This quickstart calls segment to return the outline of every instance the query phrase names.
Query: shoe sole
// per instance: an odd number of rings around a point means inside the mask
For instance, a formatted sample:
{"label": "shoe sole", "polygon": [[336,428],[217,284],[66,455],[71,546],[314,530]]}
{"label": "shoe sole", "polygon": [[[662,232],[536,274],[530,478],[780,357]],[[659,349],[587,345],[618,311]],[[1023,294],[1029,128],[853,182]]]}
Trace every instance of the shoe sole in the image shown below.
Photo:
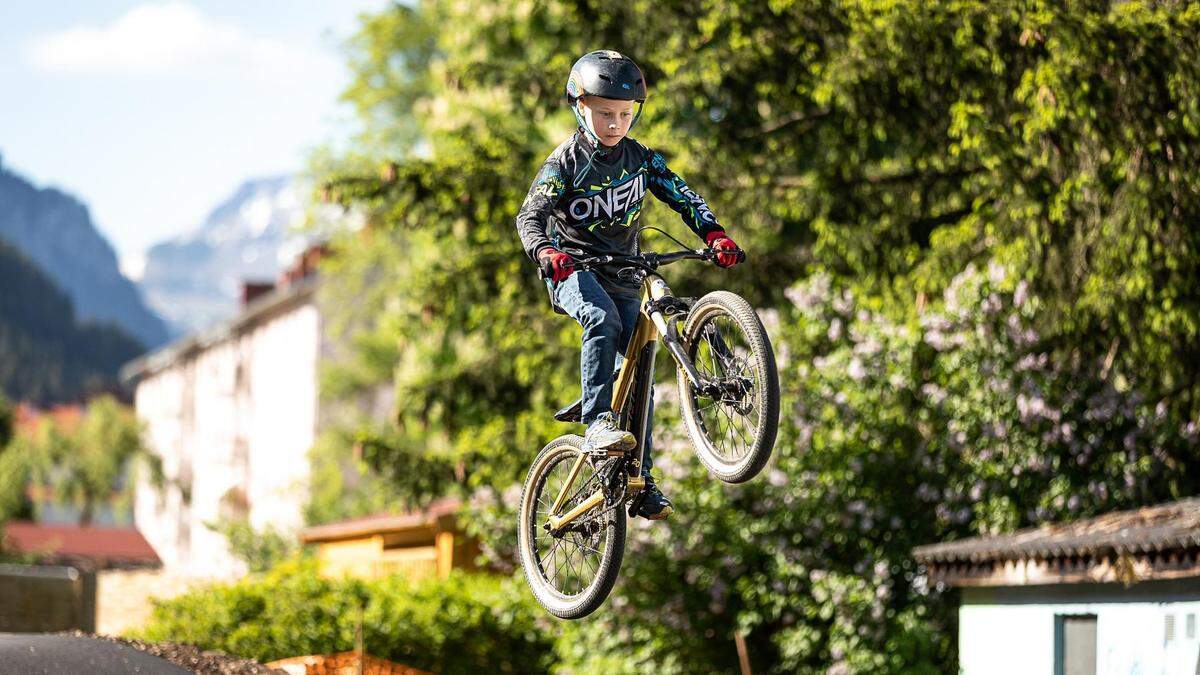
{"label": "shoe sole", "polygon": [[664,520],[673,514],[673,507],[665,507],[663,510],[656,514],[652,515],[646,515],[639,513],[638,515],[648,520],[655,521]]}
{"label": "shoe sole", "polygon": [[595,445],[590,447],[590,450],[597,452],[605,452],[614,450],[623,451],[633,450],[636,446],[636,440],[631,433],[626,433],[621,438],[617,439],[610,443],[603,445]]}

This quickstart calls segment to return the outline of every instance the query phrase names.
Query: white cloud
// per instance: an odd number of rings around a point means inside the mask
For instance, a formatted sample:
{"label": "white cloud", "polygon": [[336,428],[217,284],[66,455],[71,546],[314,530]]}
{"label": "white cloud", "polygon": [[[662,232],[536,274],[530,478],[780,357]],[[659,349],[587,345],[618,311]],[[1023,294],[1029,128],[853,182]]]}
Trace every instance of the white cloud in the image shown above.
{"label": "white cloud", "polygon": [[78,26],[37,38],[27,45],[26,55],[33,65],[47,72],[101,74],[175,73],[189,69],[208,66],[230,66],[266,74],[304,73],[336,67],[331,58],[322,54],[303,51],[282,42],[248,35],[238,27],[211,19],[186,2],[174,0],[170,2],[141,4],[105,26]]}

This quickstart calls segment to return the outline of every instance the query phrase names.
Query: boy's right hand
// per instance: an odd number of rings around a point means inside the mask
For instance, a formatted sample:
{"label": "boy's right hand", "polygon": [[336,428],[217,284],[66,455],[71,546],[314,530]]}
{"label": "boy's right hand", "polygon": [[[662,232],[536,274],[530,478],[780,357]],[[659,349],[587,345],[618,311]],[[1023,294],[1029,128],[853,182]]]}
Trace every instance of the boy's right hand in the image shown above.
{"label": "boy's right hand", "polygon": [[574,271],[574,260],[568,255],[552,247],[546,247],[539,252],[538,256],[544,276],[551,279],[555,284],[567,279]]}

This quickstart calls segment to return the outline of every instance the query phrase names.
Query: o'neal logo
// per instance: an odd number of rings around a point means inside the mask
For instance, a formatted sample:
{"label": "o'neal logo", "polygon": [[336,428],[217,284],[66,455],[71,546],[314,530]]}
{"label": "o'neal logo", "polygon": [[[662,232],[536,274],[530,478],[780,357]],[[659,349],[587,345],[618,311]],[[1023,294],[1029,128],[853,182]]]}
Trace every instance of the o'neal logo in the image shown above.
{"label": "o'neal logo", "polygon": [[716,218],[702,198],[687,186],[682,186],[680,190],[681,194],[690,201],[699,216],[700,220],[706,223],[716,223]]}
{"label": "o'neal logo", "polygon": [[602,217],[610,219],[618,217],[634,205],[640,202],[645,192],[645,174],[639,171],[630,179],[620,184],[612,186],[595,194],[578,197],[571,201],[568,207],[569,215],[578,222]]}

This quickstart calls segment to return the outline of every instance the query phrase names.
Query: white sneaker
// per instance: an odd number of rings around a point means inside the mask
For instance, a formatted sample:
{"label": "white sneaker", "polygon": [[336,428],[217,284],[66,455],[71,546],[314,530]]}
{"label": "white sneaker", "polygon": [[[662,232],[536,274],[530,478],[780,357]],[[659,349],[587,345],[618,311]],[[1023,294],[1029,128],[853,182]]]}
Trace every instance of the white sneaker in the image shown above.
{"label": "white sneaker", "polygon": [[599,415],[588,427],[584,437],[584,451],[607,451],[612,450],[627,451],[633,449],[636,445],[636,439],[632,433],[618,428],[613,414],[610,412]]}

